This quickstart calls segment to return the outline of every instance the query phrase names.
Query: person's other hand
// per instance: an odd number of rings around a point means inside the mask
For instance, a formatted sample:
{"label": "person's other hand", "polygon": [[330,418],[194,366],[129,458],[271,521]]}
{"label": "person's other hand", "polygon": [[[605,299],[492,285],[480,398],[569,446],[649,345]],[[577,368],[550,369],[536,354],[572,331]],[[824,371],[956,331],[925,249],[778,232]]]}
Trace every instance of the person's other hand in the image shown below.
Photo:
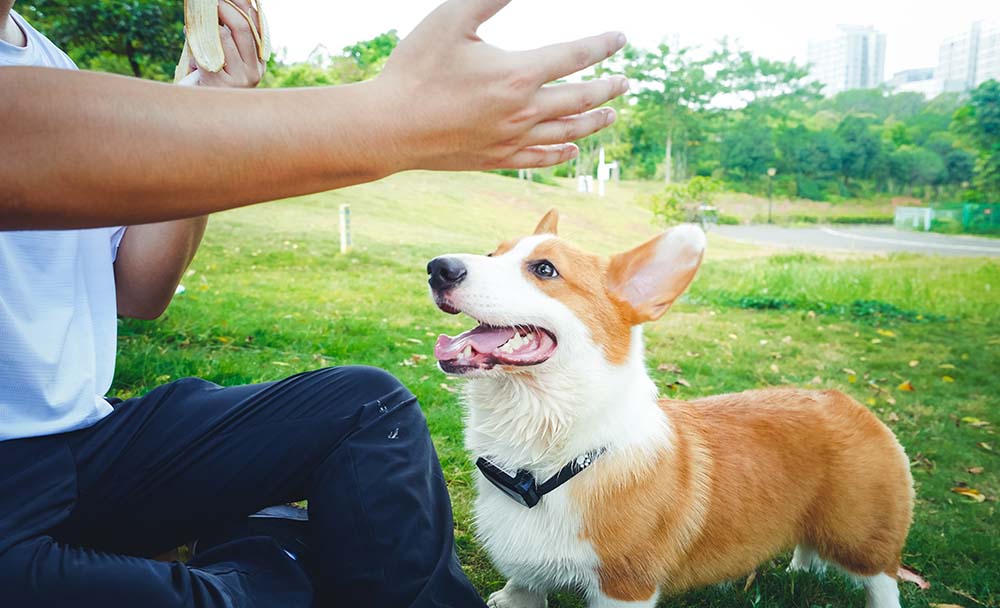
{"label": "person's other hand", "polygon": [[[212,87],[233,87],[252,88],[258,85],[266,70],[266,63],[259,59],[256,41],[248,22],[235,8],[226,2],[220,0],[219,7],[220,35],[226,59],[224,68],[216,74],[198,69],[192,58],[192,69],[197,71],[199,75],[186,77],[181,84],[195,84]],[[257,24],[257,13],[248,0],[232,0]]]}
{"label": "person's other hand", "polygon": [[598,107],[628,90],[628,80],[622,77],[543,86],[610,57],[625,45],[625,35],[615,32],[523,52],[507,52],[483,42],[477,35],[478,28],[511,0],[448,0],[422,21],[410,35],[399,44],[377,80],[388,105],[384,107],[387,127],[392,129],[401,149],[394,151],[406,158],[405,168],[442,169],[446,170],[538,167],[554,165],[575,157],[579,151],[571,142],[603,129],[616,119],[614,109]]}

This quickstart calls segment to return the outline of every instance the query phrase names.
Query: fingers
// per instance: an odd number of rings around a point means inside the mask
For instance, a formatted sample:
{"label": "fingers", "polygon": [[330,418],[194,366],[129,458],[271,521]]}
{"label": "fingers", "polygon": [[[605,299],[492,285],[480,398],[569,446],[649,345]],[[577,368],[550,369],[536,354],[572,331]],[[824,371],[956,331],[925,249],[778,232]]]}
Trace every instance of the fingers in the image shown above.
{"label": "fingers", "polygon": [[535,126],[525,137],[525,141],[531,145],[541,145],[558,144],[576,141],[599,131],[612,124],[616,119],[616,112],[611,108],[603,108],[574,116],[569,116],[543,122]]}
{"label": "fingers", "polygon": [[556,165],[570,160],[578,155],[579,149],[573,144],[563,144],[550,146],[530,146],[520,150],[501,163],[499,168],[538,168]]}
{"label": "fingers", "polygon": [[612,78],[577,83],[553,85],[542,88],[537,97],[539,115],[545,118],[555,118],[584,113],[604,104],[628,91],[628,80],[623,76],[616,76]]}
{"label": "fingers", "polygon": [[[230,59],[238,57],[248,66],[255,65],[258,60],[259,33],[256,32],[254,25],[257,21],[256,13],[246,0],[223,0],[220,4],[219,14],[221,24],[228,27],[232,35],[238,54]],[[227,60],[227,64],[233,62]]]}
{"label": "fingers", "polygon": [[613,55],[626,44],[626,37],[621,32],[610,32],[601,35],[570,42],[557,44],[522,53],[526,65],[537,72],[540,82],[551,82],[584,69]]}
{"label": "fingers", "polygon": [[242,72],[242,58],[229,26],[224,25],[220,27],[220,37],[226,60],[223,70],[227,73],[234,74],[238,74]]}

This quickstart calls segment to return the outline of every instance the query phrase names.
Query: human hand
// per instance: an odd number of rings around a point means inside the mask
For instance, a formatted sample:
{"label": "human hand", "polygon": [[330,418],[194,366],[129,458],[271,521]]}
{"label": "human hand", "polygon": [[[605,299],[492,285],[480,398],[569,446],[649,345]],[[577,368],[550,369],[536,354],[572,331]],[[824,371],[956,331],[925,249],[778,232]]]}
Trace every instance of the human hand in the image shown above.
{"label": "human hand", "polygon": [[266,70],[266,62],[259,60],[257,41],[250,26],[248,19],[258,24],[257,12],[248,0],[231,0],[238,6],[239,10],[225,0],[220,0],[219,7],[220,36],[225,56],[225,64],[223,69],[216,73],[200,70],[192,57],[191,64],[192,72],[178,83],[184,85],[196,85],[214,87],[252,88],[257,86]]}
{"label": "human hand", "polygon": [[423,20],[411,34],[398,45],[376,82],[387,105],[381,107],[392,140],[398,144],[394,154],[402,158],[402,169],[416,168],[446,170],[542,167],[558,164],[577,156],[578,150],[571,142],[601,130],[617,118],[612,108],[594,109],[626,92],[629,84],[624,77],[542,86],[606,59],[624,47],[625,35],[615,32],[523,52],[507,52],[483,42],[476,33],[479,26],[503,8],[510,0],[448,0]]}

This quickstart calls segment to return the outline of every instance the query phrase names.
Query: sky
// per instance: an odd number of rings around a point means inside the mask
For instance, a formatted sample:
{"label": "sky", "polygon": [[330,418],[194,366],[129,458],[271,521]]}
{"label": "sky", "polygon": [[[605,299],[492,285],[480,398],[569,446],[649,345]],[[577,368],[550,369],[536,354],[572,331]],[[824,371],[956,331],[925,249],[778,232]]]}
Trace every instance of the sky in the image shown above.
{"label": "sky", "polygon": [[[707,46],[726,35],[757,55],[775,59],[796,59],[805,64],[808,40],[832,37],[838,24],[871,25],[887,35],[885,74],[887,80],[896,72],[909,68],[932,67],[937,63],[939,44],[944,37],[967,30],[975,19],[1000,19],[1000,3],[996,0],[907,0],[835,0],[823,2],[796,0],[739,1],[735,0],[515,0],[479,30],[482,39],[504,49],[528,49],[611,30],[621,30],[638,46],[651,47],[675,35],[683,46]],[[316,46],[322,44],[332,51],[394,28],[404,37],[440,2],[436,0],[271,0],[265,4],[275,49],[284,49],[286,61],[304,60]]]}

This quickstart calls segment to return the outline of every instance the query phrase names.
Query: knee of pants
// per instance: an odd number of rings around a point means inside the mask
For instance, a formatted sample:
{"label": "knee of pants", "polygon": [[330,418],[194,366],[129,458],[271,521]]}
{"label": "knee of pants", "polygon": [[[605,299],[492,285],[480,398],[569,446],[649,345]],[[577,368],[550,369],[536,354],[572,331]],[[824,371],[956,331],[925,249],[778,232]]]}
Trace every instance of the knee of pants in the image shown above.
{"label": "knee of pants", "polygon": [[338,410],[360,408],[357,412],[362,426],[390,413],[395,418],[412,418],[426,427],[426,421],[414,395],[401,381],[390,373],[380,368],[359,365],[326,368],[303,374],[303,379],[307,378],[312,381],[321,380],[316,390],[321,393],[328,392],[330,396],[338,405]]}

